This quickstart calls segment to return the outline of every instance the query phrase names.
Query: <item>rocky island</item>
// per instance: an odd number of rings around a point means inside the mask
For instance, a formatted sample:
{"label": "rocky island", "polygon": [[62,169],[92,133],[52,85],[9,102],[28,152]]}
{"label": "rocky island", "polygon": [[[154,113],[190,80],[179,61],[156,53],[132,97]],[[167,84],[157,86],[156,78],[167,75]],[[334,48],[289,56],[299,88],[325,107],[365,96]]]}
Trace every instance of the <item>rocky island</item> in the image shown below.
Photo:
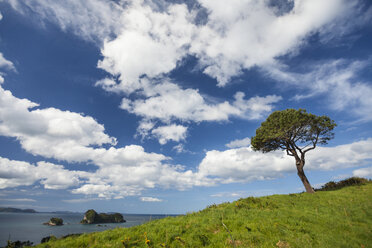
{"label": "rocky island", "polygon": [[98,214],[95,210],[91,209],[85,212],[83,220],[79,223],[84,224],[91,224],[110,223],[121,223],[126,222],[123,217],[122,214],[118,213],[110,214],[102,213]]}
{"label": "rocky island", "polygon": [[50,219],[49,222],[43,223],[44,225],[55,226],[59,226],[63,225],[63,220],[60,218],[58,218],[54,217]]}

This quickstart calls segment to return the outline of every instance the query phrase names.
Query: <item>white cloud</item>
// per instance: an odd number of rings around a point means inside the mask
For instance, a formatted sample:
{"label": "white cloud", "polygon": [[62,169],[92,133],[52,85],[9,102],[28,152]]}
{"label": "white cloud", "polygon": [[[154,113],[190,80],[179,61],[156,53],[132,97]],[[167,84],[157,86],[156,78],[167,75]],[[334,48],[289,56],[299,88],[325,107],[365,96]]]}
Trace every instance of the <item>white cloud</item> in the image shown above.
{"label": "white cloud", "polygon": [[64,189],[79,185],[82,182],[81,179],[82,178],[89,176],[90,173],[87,173],[83,171],[73,171],[65,169],[63,166],[45,162],[41,161],[43,162],[38,162],[36,168],[34,172],[36,177],[40,178],[40,184],[44,185],[44,189]]}
{"label": "white cloud", "polygon": [[67,199],[61,200],[62,202],[73,203],[83,203],[93,201],[103,200],[103,198],[79,198],[77,199]]}
{"label": "white cloud", "polygon": [[[13,63],[10,61],[6,59],[5,58],[1,52],[0,53],[0,68],[5,68],[3,69],[11,70],[15,71],[16,70]],[[1,17],[0,19],[1,21]],[[3,82],[3,79],[2,80]]]}
{"label": "white cloud", "polygon": [[[101,51],[104,58],[98,62],[98,67],[110,73],[114,77],[101,80],[96,84],[108,91],[121,92],[133,95],[122,100],[121,108],[147,119],[158,119],[168,124],[172,120],[177,119],[183,121],[216,121],[227,120],[232,116],[249,119],[259,119],[272,110],[272,104],[280,100],[278,96],[255,97],[250,99],[244,99],[244,94],[238,91],[233,102],[210,103],[195,89],[184,89],[173,83],[164,82],[164,78],[179,65],[185,56],[192,55],[199,59],[199,66],[207,74],[217,79],[219,86],[227,85],[231,77],[239,75],[244,69],[249,69],[255,66],[265,67],[277,63],[276,58],[294,51],[304,44],[307,36],[316,32],[339,16],[350,10],[349,5],[344,0],[319,1],[294,1],[294,8],[290,11],[279,15],[277,8],[270,6],[267,1],[232,1],[228,6],[222,1],[200,0],[201,5],[208,13],[205,23],[196,25],[196,14],[200,9],[187,10],[186,5],[167,3],[160,9],[144,1],[133,1],[126,6],[121,19],[123,24],[118,37],[106,41]],[[143,137],[150,133],[150,129],[143,130],[139,127],[139,134]]]}
{"label": "white cloud", "polygon": [[[356,17],[367,16],[359,7],[359,1],[333,0],[324,1],[320,0],[297,0],[280,3],[289,11],[279,11],[277,7],[270,5],[268,1],[230,0],[228,7],[223,0],[199,0],[200,6],[196,5],[190,10],[186,5],[166,2],[137,0],[119,2],[104,0],[70,0],[66,1],[38,0],[23,1],[17,0],[8,0],[11,6],[21,13],[34,15],[40,19],[55,23],[63,30],[72,32],[85,39],[104,41],[102,52],[103,58],[97,65],[114,76],[118,76],[118,83],[111,79],[100,81],[99,84],[107,90],[122,91],[129,93],[141,88],[139,80],[144,75],[150,78],[156,78],[174,70],[187,55],[196,56],[205,73],[217,79],[220,86],[226,85],[231,77],[239,75],[243,70],[257,66],[264,67],[275,62],[279,56],[294,52],[306,43],[306,37],[320,31],[324,40],[335,35],[334,28],[338,24],[355,23]],[[208,13],[203,22],[199,22],[197,13],[203,10]],[[369,18],[357,18],[359,22],[366,23]],[[336,33],[346,33],[346,29],[351,29],[349,24],[347,27]]]}
{"label": "white cloud", "polygon": [[367,139],[359,141],[348,144],[335,146],[336,147],[320,147],[313,151],[308,153],[307,156],[308,161],[306,166],[311,169],[330,170],[335,170],[333,169],[361,166],[369,163],[372,158],[372,138]]}
{"label": "white cloud", "polygon": [[245,95],[241,92],[236,93],[232,102],[225,101],[220,103],[208,102],[196,89],[182,89],[176,84],[168,82],[164,82],[151,87],[145,87],[143,93],[144,99],[139,99],[132,101],[126,98],[122,100],[121,108],[126,110],[131,113],[144,117],[146,120],[151,119],[158,119],[164,122],[168,122],[174,120],[201,122],[202,121],[226,121],[232,116],[247,119],[260,119],[274,108],[272,104],[281,100],[281,96],[270,95],[263,97],[256,96],[248,99],[244,99]]}
{"label": "white cloud", "polygon": [[277,57],[297,50],[305,43],[308,36],[318,31],[326,32],[324,26],[351,12],[355,11],[356,6],[355,1],[348,2],[343,0],[330,0],[326,2],[319,0],[308,1],[298,0],[293,1],[293,9],[289,12],[278,14],[278,9],[269,5],[267,1],[230,1],[228,7],[223,0],[198,0],[208,14],[205,24],[196,25],[196,14],[200,9],[187,10],[186,5],[165,3],[161,11],[144,1],[132,1],[123,12],[121,32],[114,40],[106,41],[102,53],[104,57],[97,66],[116,76],[119,76],[119,83],[115,84],[111,81],[101,81],[101,85],[107,90],[116,91],[133,92],[141,87],[139,78],[144,75],[150,78],[156,78],[173,70],[186,55],[192,55],[198,58],[201,67],[205,73],[217,79],[219,85],[224,86],[230,81],[231,77],[239,75],[243,70],[258,66],[264,67],[275,62]]}
{"label": "white cloud", "polygon": [[[161,127],[155,128],[155,119],[167,124],[173,121],[178,120],[185,123],[190,122],[215,121],[226,121],[233,117],[241,118],[249,120],[255,120],[260,119],[273,110],[273,104],[283,99],[280,96],[270,95],[264,97],[256,96],[245,100],[245,94],[241,92],[237,92],[234,97],[234,100],[230,102],[226,101],[220,102],[209,100],[200,94],[198,90],[194,89],[181,89],[178,85],[165,80],[155,85],[151,84],[148,79],[142,79],[143,90],[138,92],[138,97],[134,101],[127,98],[123,99],[120,107],[143,118],[137,130],[139,135],[143,138],[152,134],[156,136],[161,144],[165,143],[170,139],[165,139],[165,129]],[[177,125],[177,136],[172,135],[174,141],[178,141],[184,139],[186,130],[180,125],[170,124],[167,129],[169,132],[171,126],[173,131]],[[167,133],[168,137],[171,134]]]}
{"label": "white cloud", "polygon": [[274,79],[298,88],[305,92],[301,95],[296,95],[295,99],[300,100],[306,98],[315,97],[321,95],[326,95],[327,106],[334,110],[341,111],[347,111],[352,115],[358,117],[359,121],[372,121],[372,100],[370,96],[372,95],[372,88],[369,82],[360,81],[357,76],[359,72],[371,65],[371,59],[364,61],[353,61],[340,59],[340,60],[323,61],[311,66],[309,72],[303,73],[296,73],[288,71],[286,68],[275,67],[267,68],[267,73]]}
{"label": "white cloud", "polygon": [[64,1],[44,0],[31,0],[27,1],[17,0],[7,0],[13,8],[24,15],[30,15],[36,19],[35,22],[42,23],[51,22],[59,26],[64,31],[71,31],[76,35],[86,40],[102,43],[104,39],[106,39],[115,34],[120,27],[121,24],[120,19],[123,10],[121,6],[113,1],[105,0],[68,0]]}
{"label": "white cloud", "polygon": [[[183,89],[175,84],[157,82],[180,65],[186,56],[195,56],[199,62],[199,69],[203,69],[205,73],[217,79],[219,86],[227,85],[231,77],[239,75],[243,70],[257,66],[267,68],[279,62],[278,56],[293,53],[306,43],[306,37],[319,31],[325,34],[327,25],[333,25],[347,14],[349,20],[357,7],[356,1],[334,0],[325,1],[317,0],[310,1],[296,0],[287,4],[294,8],[287,7],[289,11],[282,12],[265,1],[231,1],[228,7],[222,0],[199,0],[200,4],[208,14],[203,22],[197,23],[197,12],[201,10],[200,6],[189,10],[185,4],[165,3],[155,4],[150,1],[126,1],[117,3],[103,0],[75,1],[70,0],[66,3],[56,3],[50,0],[35,0],[25,3],[13,0],[10,5],[24,14],[28,8],[44,19],[54,21],[64,30],[70,30],[86,39],[98,38],[105,41],[101,50],[103,58],[98,62],[98,66],[112,75],[95,83],[108,91],[124,92],[133,97],[123,99],[121,108],[148,119],[159,119],[169,124],[170,120],[193,121],[214,121],[227,120],[232,116],[250,119],[259,119],[272,109],[272,104],[278,101],[279,97],[271,96],[243,99],[243,93],[237,93],[233,102],[223,102],[211,103],[195,89]],[[139,126],[139,134],[143,137],[151,133],[151,129],[144,130],[142,134]]]}
{"label": "white cloud", "polygon": [[3,18],[3,16],[1,12],[0,13],[0,22]]}
{"label": "white cloud", "polygon": [[192,22],[193,17],[184,4],[169,4],[164,11],[156,11],[144,1],[132,1],[128,5],[121,18],[122,23],[121,32],[115,39],[105,42],[101,52],[104,58],[98,62],[98,67],[105,70],[115,76],[119,76],[120,83],[118,85],[108,80],[99,82],[106,90],[115,91],[121,91],[129,93],[141,88],[140,77],[144,75],[151,78],[157,77],[169,72],[177,67],[177,62],[187,54],[187,49],[190,44],[193,34],[195,26]]}
{"label": "white cloud", "polygon": [[[262,180],[273,179],[281,176],[285,173],[294,172],[296,171],[294,159],[282,151],[278,151],[267,153],[254,152],[250,146],[236,149],[231,149],[223,151],[215,151],[217,150],[208,151],[199,166],[198,173],[205,177],[211,177],[222,183],[241,182],[247,182],[257,180]],[[369,163],[372,158],[372,138],[360,141],[349,144],[332,147],[318,147],[315,151],[309,152],[305,158],[306,160],[305,170],[333,170],[343,168],[354,167]]]}
{"label": "white cloud", "polygon": [[225,198],[230,197],[235,197],[233,198],[241,197],[243,196],[243,192],[220,192],[222,193],[218,193],[210,195],[212,197],[221,197]]}
{"label": "white cloud", "polygon": [[231,148],[237,148],[249,146],[251,141],[250,142],[250,138],[247,137],[247,138],[242,139],[234,140],[227,144],[226,143],[226,147]]}
{"label": "white cloud", "polygon": [[87,173],[82,171],[71,171],[66,169],[61,165],[57,165],[50,163],[43,162],[39,162],[35,165],[25,162],[13,160],[10,160],[6,158],[0,157],[0,187],[1,189],[5,188],[23,186],[28,186],[33,184],[39,181],[47,189],[65,189],[73,186],[77,186],[81,182],[80,177],[83,177],[87,175]]}
{"label": "white cloud", "polygon": [[[157,9],[147,1],[124,1],[119,3],[101,0],[73,1],[32,0],[28,1],[10,0],[10,4],[23,14],[36,13],[44,20],[52,21],[66,31],[70,31],[85,39],[104,43],[101,52],[103,57],[97,65],[112,75],[96,83],[107,91],[126,92],[127,96],[120,107],[143,118],[138,129],[139,135],[156,134],[164,144],[169,140],[182,140],[187,131],[168,132],[155,124],[159,121],[175,127],[171,122],[177,120],[182,122],[225,121],[232,117],[259,119],[273,110],[273,104],[281,100],[280,96],[253,97],[246,100],[243,92],[238,92],[232,101],[216,101],[204,96],[196,89],[183,89],[177,84],[166,82],[165,76],[179,65],[187,55],[195,56],[206,74],[217,79],[220,86],[226,85],[232,77],[253,66],[268,67],[275,64],[278,56],[292,53],[306,42],[306,37],[322,29],[336,17],[353,10],[345,0],[313,1],[294,0],[294,9],[280,15],[264,1],[233,1],[227,5],[221,0],[199,0],[209,14],[205,23],[195,25],[195,10],[189,11],[184,4],[165,4],[163,9]],[[99,166],[95,172],[87,173],[66,170],[63,166],[40,161],[37,165],[2,158],[1,168],[0,187],[13,187],[32,184],[38,181],[46,188],[56,189],[73,187],[72,192],[77,194],[96,195],[102,198],[112,198],[138,194],[146,188],[163,187],[172,187],[182,190],[195,186],[206,186],[221,183],[275,178],[285,172],[294,171],[293,161],[281,152],[266,154],[253,153],[249,147],[219,151],[209,151],[196,172],[185,170],[182,166],[168,164],[169,158],[161,154],[144,152],[143,147],[134,145],[116,148],[116,140],[105,133],[104,127],[90,116],[52,108],[43,109],[31,100],[15,98],[11,92],[0,88],[0,135],[16,138],[28,153],[71,162],[83,162]],[[315,169],[332,169],[338,166],[353,166],[370,158],[371,152],[363,146],[363,153],[352,152],[355,143],[324,152],[308,160],[307,167]],[[369,102],[358,103],[358,97],[365,98],[363,94],[370,95],[368,87],[362,83],[339,89],[350,89],[357,97],[345,98],[348,102],[360,107],[363,113],[368,110]],[[11,65],[1,54],[6,68]],[[347,158],[345,154],[354,155]]]}
{"label": "white cloud", "polygon": [[36,175],[29,171],[34,170],[34,166],[33,166],[26,162],[16,161],[0,157],[0,189],[11,187],[15,187],[23,185],[31,185],[37,181],[38,179]]}
{"label": "white cloud", "polygon": [[[205,180],[189,170],[185,170],[182,166],[167,164],[169,158],[161,154],[145,152],[143,146],[131,145],[119,148],[114,147],[116,139],[105,134],[103,125],[99,124],[91,117],[67,111],[62,111],[54,108],[40,109],[37,104],[25,99],[20,99],[12,95],[10,91],[0,88],[0,134],[4,136],[15,137],[26,151],[35,155],[71,162],[84,162],[98,166],[95,172],[80,172],[65,170],[62,166],[44,162],[40,162],[35,165],[18,161],[10,162],[6,159],[2,160],[2,173],[0,179],[0,184],[2,188],[24,185],[31,185],[38,181],[47,189],[55,189],[75,187],[71,193],[93,195],[105,198],[112,198],[139,194],[142,190],[158,186],[166,188],[173,187],[182,190],[197,185],[209,185],[212,180]],[[175,136],[171,137],[163,136],[168,139],[178,139]],[[101,144],[108,144],[109,148],[103,148]]]}
{"label": "white cloud", "polygon": [[140,200],[144,202],[162,202],[163,200],[158,198],[150,197],[141,197]]}
{"label": "white cloud", "polygon": [[186,150],[183,144],[180,144],[182,143],[176,145],[171,149],[174,150],[178,153],[188,152],[190,152]]}
{"label": "white cloud", "polygon": [[172,125],[157,127],[158,128],[152,130],[152,134],[156,136],[159,140],[159,143],[163,145],[164,144],[171,140],[177,142],[184,140],[186,137],[187,127],[181,125],[177,125],[173,124]]}
{"label": "white cloud", "polygon": [[368,167],[359,169],[353,171],[353,176],[361,177],[366,178],[372,178],[372,167]]}
{"label": "white cloud", "polygon": [[11,92],[0,87],[0,135],[17,138],[25,150],[35,155],[40,155],[49,158],[54,158],[69,161],[85,161],[91,157],[90,154],[93,149],[89,147],[90,145],[116,144],[116,140],[104,133],[104,127],[91,117],[68,111],[63,111],[53,108],[39,109],[37,104],[26,99],[20,99],[13,96]]}
{"label": "white cloud", "polygon": [[8,201],[23,202],[36,202],[36,200],[28,198],[20,198],[12,199],[8,198],[6,199],[2,199]]}
{"label": "white cloud", "polygon": [[217,177],[222,183],[243,182],[247,182],[251,181],[273,179],[281,176],[283,172],[290,172],[295,170],[294,161],[284,153],[279,151],[265,154],[255,152],[249,147],[243,147],[243,148],[224,150],[226,151],[215,151],[217,150],[208,151],[199,166],[199,173],[206,177]]}
{"label": "white cloud", "polygon": [[199,2],[206,8],[209,13],[208,21],[206,25],[200,28],[197,38],[190,50],[198,56],[201,64],[205,67],[204,72],[218,80],[220,86],[226,85],[232,76],[236,76],[240,74],[243,69],[248,69],[254,66],[263,66],[273,63],[278,56],[287,54],[297,49],[305,42],[305,38],[329,22],[338,15],[342,15],[348,5],[344,1],[338,0],[333,0],[325,2],[320,0],[312,1],[304,1],[298,0],[294,1],[294,7],[290,12],[279,15],[276,14],[276,9],[269,6],[267,1],[231,1],[227,7],[223,0],[200,0]]}

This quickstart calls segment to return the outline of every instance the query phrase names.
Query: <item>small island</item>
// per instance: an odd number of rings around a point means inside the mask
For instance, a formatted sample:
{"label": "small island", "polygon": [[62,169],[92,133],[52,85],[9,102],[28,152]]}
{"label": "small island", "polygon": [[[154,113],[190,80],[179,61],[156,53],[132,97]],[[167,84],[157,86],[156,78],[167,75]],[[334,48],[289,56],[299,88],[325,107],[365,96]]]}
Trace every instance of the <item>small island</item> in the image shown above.
{"label": "small island", "polygon": [[63,219],[54,217],[50,219],[49,222],[43,223],[44,225],[55,226],[59,226],[63,225]]}
{"label": "small island", "polygon": [[95,210],[91,209],[85,212],[83,220],[79,223],[84,224],[91,224],[110,223],[122,223],[127,221],[125,219],[124,221],[123,215],[119,213],[109,214],[102,213],[98,214]]}

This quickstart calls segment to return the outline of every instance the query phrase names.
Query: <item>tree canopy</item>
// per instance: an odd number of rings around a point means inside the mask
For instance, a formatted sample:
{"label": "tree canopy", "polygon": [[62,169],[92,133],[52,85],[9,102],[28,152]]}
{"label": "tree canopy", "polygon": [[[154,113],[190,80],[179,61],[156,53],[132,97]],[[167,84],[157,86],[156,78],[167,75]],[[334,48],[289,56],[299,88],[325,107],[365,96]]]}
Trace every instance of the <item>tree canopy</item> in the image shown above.
{"label": "tree canopy", "polygon": [[251,140],[252,149],[256,151],[260,151],[265,153],[281,149],[286,151],[287,155],[295,157],[298,174],[303,182],[308,193],[309,192],[313,191],[303,172],[303,167],[305,164],[305,153],[316,148],[317,144],[327,144],[334,136],[332,130],[336,127],[336,123],[327,116],[317,116],[307,112],[303,109],[296,110],[294,109],[285,109],[287,110],[273,112],[261,125],[256,131],[256,135]]}

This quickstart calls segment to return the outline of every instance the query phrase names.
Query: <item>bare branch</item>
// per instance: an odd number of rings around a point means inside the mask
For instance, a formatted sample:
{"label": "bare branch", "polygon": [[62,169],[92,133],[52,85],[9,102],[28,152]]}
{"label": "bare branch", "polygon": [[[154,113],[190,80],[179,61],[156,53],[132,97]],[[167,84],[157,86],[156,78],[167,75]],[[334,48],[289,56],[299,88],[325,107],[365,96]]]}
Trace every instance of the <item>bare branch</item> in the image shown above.
{"label": "bare branch", "polygon": [[290,150],[286,149],[287,155],[291,156],[295,156],[294,155],[291,151],[290,153]]}
{"label": "bare branch", "polygon": [[303,151],[303,153],[305,153],[316,148],[317,143],[319,138],[319,133],[318,131],[315,141],[312,141],[313,145],[313,146]]}
{"label": "bare branch", "polygon": [[279,145],[280,148],[284,150],[287,149],[287,146],[281,145]]}
{"label": "bare branch", "polygon": [[294,142],[293,145],[300,153],[301,154],[303,154],[302,149],[298,147]]}

